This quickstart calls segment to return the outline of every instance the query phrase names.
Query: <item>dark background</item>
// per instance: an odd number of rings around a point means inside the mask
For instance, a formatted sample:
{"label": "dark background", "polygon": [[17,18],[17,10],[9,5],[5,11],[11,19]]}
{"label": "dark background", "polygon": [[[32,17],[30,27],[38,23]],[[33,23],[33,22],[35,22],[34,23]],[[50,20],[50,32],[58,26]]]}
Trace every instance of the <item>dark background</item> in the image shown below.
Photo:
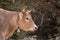
{"label": "dark background", "polygon": [[37,38],[37,40],[41,39],[45,40],[46,39],[54,38],[58,36],[60,36],[60,30],[59,32],[60,28],[60,0],[0,0],[0,8],[1,8],[12,11],[20,11],[25,8],[27,7],[28,9],[32,10],[31,13],[32,16],[34,21],[37,25],[39,27],[37,31],[35,32],[27,32],[21,31],[20,33],[16,32],[14,34],[11,38],[16,40],[17,39],[27,37],[33,37]]}

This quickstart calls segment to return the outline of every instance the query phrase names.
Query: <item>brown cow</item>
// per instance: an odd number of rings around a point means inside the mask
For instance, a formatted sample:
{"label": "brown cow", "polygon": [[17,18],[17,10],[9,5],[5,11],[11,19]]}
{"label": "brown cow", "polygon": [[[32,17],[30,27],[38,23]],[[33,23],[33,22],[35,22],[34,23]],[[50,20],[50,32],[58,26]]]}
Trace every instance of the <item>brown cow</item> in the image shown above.
{"label": "brown cow", "polygon": [[29,13],[30,11],[24,9],[22,12],[9,11],[5,10],[0,8],[0,40],[4,40],[7,39],[12,36],[15,31],[16,29],[17,31],[18,26],[20,30],[29,31],[33,31],[37,29],[37,27],[33,21],[31,15]]}

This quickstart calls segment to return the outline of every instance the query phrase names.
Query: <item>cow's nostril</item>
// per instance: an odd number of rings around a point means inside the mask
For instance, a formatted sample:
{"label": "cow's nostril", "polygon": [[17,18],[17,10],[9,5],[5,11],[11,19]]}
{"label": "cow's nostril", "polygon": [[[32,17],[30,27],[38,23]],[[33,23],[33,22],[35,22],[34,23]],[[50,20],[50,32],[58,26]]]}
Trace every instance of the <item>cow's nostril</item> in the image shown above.
{"label": "cow's nostril", "polygon": [[37,28],[39,27],[35,27],[35,30],[39,29]]}

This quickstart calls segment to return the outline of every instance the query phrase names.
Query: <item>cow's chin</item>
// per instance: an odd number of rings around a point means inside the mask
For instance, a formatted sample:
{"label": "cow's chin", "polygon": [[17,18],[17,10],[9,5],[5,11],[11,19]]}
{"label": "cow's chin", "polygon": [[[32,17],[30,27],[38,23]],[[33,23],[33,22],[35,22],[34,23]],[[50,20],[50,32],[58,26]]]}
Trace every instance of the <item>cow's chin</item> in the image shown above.
{"label": "cow's chin", "polygon": [[35,28],[30,28],[28,29],[24,28],[26,29],[20,28],[19,29],[26,32],[32,32],[36,31]]}
{"label": "cow's chin", "polygon": [[37,30],[32,29],[20,29],[23,31],[28,32],[33,32]]}

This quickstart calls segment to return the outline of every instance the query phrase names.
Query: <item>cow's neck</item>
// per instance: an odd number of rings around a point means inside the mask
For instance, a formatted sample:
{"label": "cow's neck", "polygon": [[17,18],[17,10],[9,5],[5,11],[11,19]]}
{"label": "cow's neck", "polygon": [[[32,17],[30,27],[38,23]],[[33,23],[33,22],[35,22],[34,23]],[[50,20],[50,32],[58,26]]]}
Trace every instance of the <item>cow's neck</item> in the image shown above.
{"label": "cow's neck", "polygon": [[18,13],[18,17],[17,24],[18,25],[17,32],[20,32],[19,25],[19,18],[20,20],[19,14],[21,13]]}

